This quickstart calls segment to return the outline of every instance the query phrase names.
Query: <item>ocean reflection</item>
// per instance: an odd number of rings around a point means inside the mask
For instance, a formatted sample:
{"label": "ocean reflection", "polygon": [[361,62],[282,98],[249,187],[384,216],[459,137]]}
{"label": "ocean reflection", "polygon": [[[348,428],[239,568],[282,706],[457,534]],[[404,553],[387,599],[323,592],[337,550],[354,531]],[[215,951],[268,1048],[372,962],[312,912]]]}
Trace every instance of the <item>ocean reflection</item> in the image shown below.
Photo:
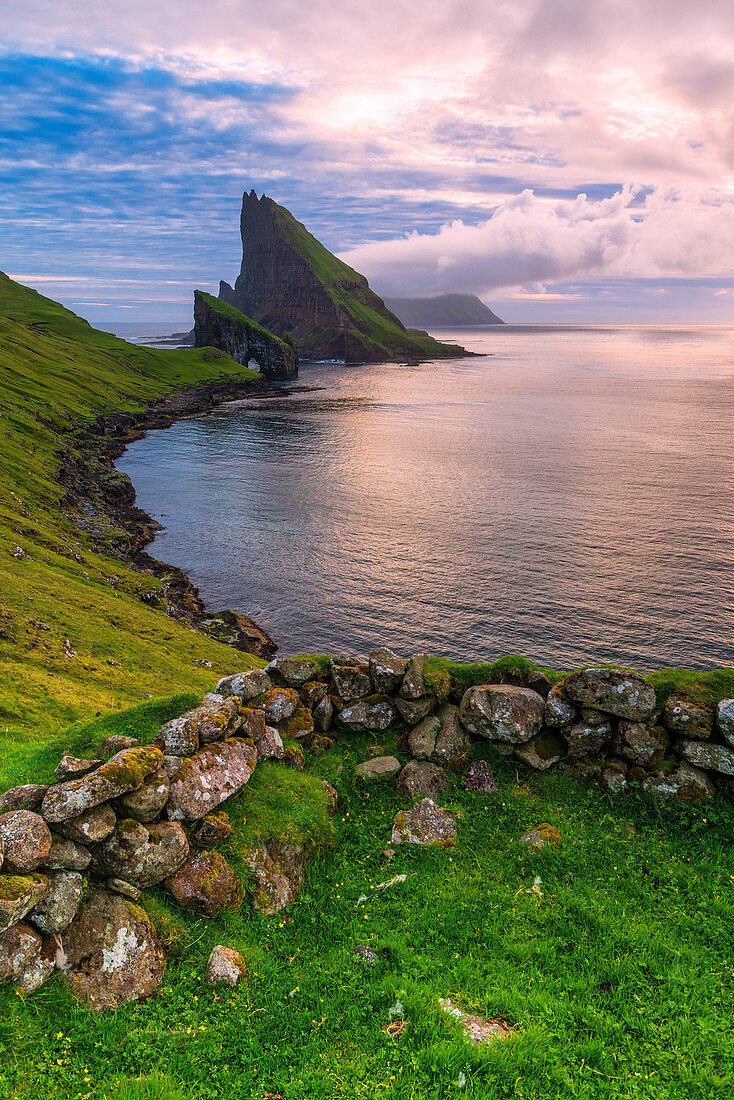
{"label": "ocean reflection", "polygon": [[204,418],[182,422],[133,445],[119,464],[134,480],[140,505],[167,524],[152,553],[185,569],[211,607],[240,607],[261,621],[286,651],[364,649],[383,642],[405,653],[422,649],[475,660],[515,651],[559,668],[592,661],[620,661],[639,666],[731,664],[734,610],[730,579],[734,550],[731,425],[734,402],[734,329],[718,327],[673,329],[589,328],[452,332],[452,339],[492,355],[449,363],[349,367],[327,364],[304,367],[301,381],[324,389],[227,406]]}

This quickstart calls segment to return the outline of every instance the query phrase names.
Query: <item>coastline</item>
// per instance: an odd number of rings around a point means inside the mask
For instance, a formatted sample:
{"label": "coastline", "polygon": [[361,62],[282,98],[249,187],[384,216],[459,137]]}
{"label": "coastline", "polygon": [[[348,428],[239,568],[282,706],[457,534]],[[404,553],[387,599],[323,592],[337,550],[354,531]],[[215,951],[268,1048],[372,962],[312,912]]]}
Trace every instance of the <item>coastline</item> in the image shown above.
{"label": "coastline", "polygon": [[139,413],[105,413],[84,427],[73,440],[66,436],[58,453],[58,479],[64,490],[68,513],[78,527],[95,540],[109,556],[116,558],[137,572],[149,575],[163,582],[163,592],[157,589],[143,595],[143,601],[220,642],[269,661],[279,646],[262,627],[244,613],[229,609],[218,611],[208,609],[200,597],[198,589],[180,568],[156,559],[144,550],[164,527],[136,504],[136,490],[129,477],[117,469],[115,464],[130,443],[142,438],[152,429],[166,429],[176,421],[205,415],[226,401],[269,396],[280,393],[264,381],[240,382],[225,379],[185,388],[150,401]]}

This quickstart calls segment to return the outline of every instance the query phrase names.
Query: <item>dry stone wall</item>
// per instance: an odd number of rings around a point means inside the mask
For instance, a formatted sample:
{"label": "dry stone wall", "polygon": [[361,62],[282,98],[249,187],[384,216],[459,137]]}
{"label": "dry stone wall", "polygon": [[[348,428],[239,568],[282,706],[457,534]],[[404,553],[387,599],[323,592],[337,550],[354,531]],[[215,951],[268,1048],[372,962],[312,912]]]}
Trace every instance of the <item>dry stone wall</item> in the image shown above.
{"label": "dry stone wall", "polygon": [[[380,648],[367,656],[278,657],[268,667],[224,677],[194,710],[165,724],[150,746],[122,736],[107,737],[93,760],[63,756],[56,770],[58,783],[19,786],[0,796],[0,978],[33,992],[57,970],[80,1001],[97,1010],[148,997],[161,983],[165,962],[154,928],[140,902],[144,889],[160,885],[183,907],[210,919],[243,903],[243,886],[218,848],[232,831],[224,803],[247,785],[260,758],[303,769],[304,749],[318,755],[349,734],[398,731],[408,762],[385,756],[366,760],[355,769],[358,780],[394,781],[397,796],[412,807],[397,814],[393,837],[395,843],[453,842],[456,828],[435,803],[450,786],[449,772],[466,772],[466,787],[476,791],[496,789],[485,761],[472,762],[473,746],[478,740],[533,770],[564,769],[618,793],[635,781],[652,796],[702,803],[719,794],[734,798],[734,700],[723,699],[711,710],[672,694],[661,708],[647,678],[627,669],[585,668],[554,684],[536,670],[440,698],[426,671],[426,654],[405,658]],[[272,843],[244,854],[252,876],[247,893],[249,904],[267,913],[277,912],[295,899],[305,876],[306,854],[303,844]],[[336,792],[325,784],[330,811],[336,810]]]}

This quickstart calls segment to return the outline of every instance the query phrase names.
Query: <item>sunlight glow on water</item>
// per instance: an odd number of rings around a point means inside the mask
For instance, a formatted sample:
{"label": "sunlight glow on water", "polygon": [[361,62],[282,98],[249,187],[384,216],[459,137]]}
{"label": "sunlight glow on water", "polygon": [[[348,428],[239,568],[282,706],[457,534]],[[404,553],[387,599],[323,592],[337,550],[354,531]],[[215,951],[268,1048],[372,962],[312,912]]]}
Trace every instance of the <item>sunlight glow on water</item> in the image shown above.
{"label": "sunlight glow on water", "polygon": [[138,504],[167,525],[150,552],[186,570],[209,607],[243,609],[267,628],[285,652],[365,650],[382,643],[404,653],[426,650],[464,659],[491,658],[513,651],[558,668],[594,661],[617,661],[640,667],[732,665],[734,537],[732,415],[734,411],[734,327],[508,328],[438,333],[490,356],[418,365],[303,365],[299,384],[326,388],[274,399],[234,403],[202,419],[184,421],[132,445],[119,464],[138,489]]}

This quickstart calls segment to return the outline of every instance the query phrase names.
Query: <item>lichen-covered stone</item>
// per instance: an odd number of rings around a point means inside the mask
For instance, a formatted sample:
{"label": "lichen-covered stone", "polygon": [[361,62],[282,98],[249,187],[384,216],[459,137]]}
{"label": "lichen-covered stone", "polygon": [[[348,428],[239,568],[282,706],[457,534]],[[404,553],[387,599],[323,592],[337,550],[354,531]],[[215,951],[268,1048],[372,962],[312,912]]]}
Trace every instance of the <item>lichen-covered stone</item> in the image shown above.
{"label": "lichen-covered stone", "polygon": [[207,746],[185,762],[182,768],[171,780],[167,811],[171,820],[195,820],[208,814],[247,783],[251,776],[257,760],[257,750],[252,742],[234,738]]}
{"label": "lichen-covered stone", "polygon": [[288,686],[296,688],[301,687],[309,681],[317,679],[324,671],[324,663],[305,656],[279,657],[270,662],[268,669],[273,671],[283,678]]}
{"label": "lichen-covered stone", "polygon": [[0,984],[16,980],[40,957],[43,946],[43,941],[41,935],[27,923],[20,921],[0,934]]}
{"label": "lichen-covered stone", "polygon": [[332,664],[332,677],[335,693],[346,703],[365,698],[371,694],[372,688],[368,670],[364,665],[354,666]]}
{"label": "lichen-covered stone", "polygon": [[281,736],[278,730],[271,726],[265,725],[262,736],[256,741],[256,746],[258,759],[266,759],[283,760],[285,757],[285,750]]}
{"label": "lichen-covered stone", "polygon": [[189,844],[185,831],[179,822],[164,822],[149,826],[133,819],[125,819],[118,822],[114,831],[106,841],[97,848],[94,854],[97,866],[108,876],[126,880],[141,888],[146,888],[162,881],[181,867],[189,856]]}
{"label": "lichen-covered stone", "polygon": [[313,717],[310,711],[299,703],[292,716],[281,727],[283,737],[289,740],[304,740],[310,738],[314,732],[314,722]]}
{"label": "lichen-covered stone", "polygon": [[33,993],[49,979],[56,969],[56,944],[52,938],[43,942],[39,954],[34,954],[30,961],[23,967],[15,980],[16,987],[26,993]]}
{"label": "lichen-covered stone", "polygon": [[654,797],[670,799],[675,801],[688,802],[695,805],[710,802],[714,796],[714,787],[706,772],[686,762],[682,762],[677,767],[673,761],[665,761],[658,771],[642,779],[642,789]]}
{"label": "lichen-covered stone", "polygon": [[305,758],[303,750],[299,745],[287,745],[284,750],[285,754],[283,758],[283,762],[286,766],[295,768],[297,771],[302,772],[305,770]]}
{"label": "lichen-covered stone", "polygon": [[412,756],[419,759],[430,759],[434,753],[437,737],[441,730],[441,722],[438,717],[434,715],[426,718],[411,730],[408,738],[410,751]]}
{"label": "lichen-covered stone", "polygon": [[304,845],[290,842],[269,842],[267,846],[255,848],[244,854],[242,858],[252,873],[252,881],[248,888],[248,895],[253,908],[266,914],[271,915],[285,908],[297,898],[305,878],[305,850]]}
{"label": "lichen-covered stone", "polygon": [[380,695],[370,695],[343,709],[337,718],[337,725],[355,732],[370,731],[385,731],[394,722],[397,716],[394,702],[388,696]]}
{"label": "lichen-covered stone", "polygon": [[225,697],[217,692],[205,696],[199,705],[184,716],[197,732],[200,746],[223,740],[238,733],[242,725],[240,714],[240,699],[235,696]]}
{"label": "lichen-covered stone", "polygon": [[180,758],[190,756],[199,749],[199,740],[198,731],[195,724],[185,715],[171,720],[162,726],[157,735],[157,740],[162,744],[164,755]]}
{"label": "lichen-covered stone", "polygon": [[224,810],[220,810],[214,813],[206,815],[201,821],[197,822],[190,835],[191,842],[199,848],[208,848],[220,845],[232,835],[232,827],[228,813]]}
{"label": "lichen-covered stone", "polygon": [[424,654],[418,654],[409,658],[399,691],[400,697],[407,700],[416,700],[430,693],[427,688],[423,674],[424,663],[429,658]]}
{"label": "lichen-covered stone", "polygon": [[63,871],[48,873],[49,893],[29,911],[26,918],[42,932],[50,934],[60,933],[73,921],[81,902],[83,881],[82,875],[78,872]]}
{"label": "lichen-covered stone", "polygon": [[96,892],[63,937],[65,961],[62,971],[75,998],[96,1012],[116,1007],[123,1003],[143,1001],[159,988],[164,972],[163,954],[149,918],[142,908],[119,895],[101,889]]}
{"label": "lichen-covered stone", "polygon": [[163,753],[153,745],[123,750],[87,776],[50,787],[41,804],[41,814],[47,822],[56,824],[77,816],[102,803],[122,795],[141,786],[146,777],[160,767]]}
{"label": "lichen-covered stone", "polygon": [[457,836],[457,829],[455,820],[449,812],[437,806],[431,798],[424,798],[409,810],[398,812],[394,820],[391,838],[392,843],[397,844],[429,845],[438,844],[447,846],[453,844]]}
{"label": "lichen-covered stone", "polygon": [[634,721],[646,721],[654,711],[656,703],[654,688],[651,683],[639,674],[630,670],[602,668],[579,669],[563,680],[563,692],[567,698],[581,706],[595,708],[619,717]]}
{"label": "lichen-covered stone", "polygon": [[215,693],[226,697],[236,696],[245,701],[250,700],[271,690],[273,684],[266,671],[261,669],[254,669],[234,674],[220,679],[216,686]]}
{"label": "lichen-covered stone", "polygon": [[3,866],[6,872],[22,874],[36,869],[44,862],[50,851],[52,842],[51,833],[43,818],[32,810],[13,810],[0,815],[0,840],[3,844],[4,855]]}
{"label": "lichen-covered stone", "polygon": [[540,851],[547,847],[552,848],[560,848],[562,845],[562,839],[558,829],[546,822],[542,822],[541,824],[521,836],[519,843],[534,852]]}
{"label": "lichen-covered stone", "polygon": [[628,786],[628,775],[629,765],[621,761],[609,760],[604,762],[601,773],[601,782],[603,786],[613,794],[618,794],[623,792]]}
{"label": "lichen-covered stone", "polygon": [[583,722],[579,722],[564,731],[568,747],[568,756],[572,761],[597,754],[608,744],[612,737],[612,728],[609,722],[602,725],[589,725]]}
{"label": "lichen-covered stone", "polygon": [[730,745],[734,746],[734,699],[723,699],[717,704],[716,711],[716,727],[719,732]]}
{"label": "lichen-covered stone", "polygon": [[133,737],[124,735],[111,735],[104,739],[100,747],[99,754],[100,758],[105,761],[123,750],[139,746],[139,740]]}
{"label": "lichen-covered stone", "polygon": [[239,734],[243,739],[251,738],[256,744],[263,737],[266,727],[265,715],[263,711],[247,707],[242,707],[240,711],[241,723]]}
{"label": "lichen-covered stone", "polygon": [[679,737],[690,738],[698,740],[707,740],[712,736],[714,729],[714,714],[712,710],[693,704],[681,695],[671,694],[666,701],[663,713],[663,721],[669,731]]}
{"label": "lichen-covered stone", "polygon": [[61,870],[84,871],[89,866],[91,859],[90,851],[83,845],[75,841],[53,835],[51,848],[42,866],[54,870]]}
{"label": "lichen-covered stone", "polygon": [[165,886],[173,895],[180,906],[206,918],[214,918],[225,910],[234,910],[241,904],[243,895],[242,886],[226,859],[218,851],[204,850],[195,853],[171,876],[165,880]]}
{"label": "lichen-covered stone", "polygon": [[164,754],[162,761],[161,766],[168,776],[169,779],[179,771],[183,765],[184,761],[184,757],[177,756],[169,754]]}
{"label": "lichen-covered stone", "polygon": [[554,729],[560,729],[573,723],[577,717],[577,709],[565,696],[561,685],[556,684],[550,690],[545,701],[544,716],[544,725]]}
{"label": "lichen-covered stone", "polygon": [[445,791],[450,789],[449,777],[443,768],[424,760],[409,760],[402,769],[396,782],[396,794],[400,797],[410,801],[428,796],[436,800]]}
{"label": "lichen-covered stone", "polygon": [[162,766],[158,770],[147,777],[139,788],[124,795],[119,800],[119,806],[122,816],[131,817],[146,823],[155,819],[160,813],[167,802],[170,789],[170,778]]}
{"label": "lichen-covered stone", "polygon": [[379,648],[370,652],[368,662],[369,674],[376,694],[391,694],[398,690],[401,684],[408,665],[407,659],[397,656],[393,651],[386,648]]}
{"label": "lichen-covered stone", "polygon": [[111,806],[103,803],[82,814],[63,822],[56,824],[55,830],[67,838],[84,844],[102,841],[109,836],[115,827],[117,818]]}
{"label": "lichen-covered stone", "polygon": [[492,772],[490,764],[485,760],[477,760],[471,764],[464,779],[464,783],[467,789],[474,793],[495,793],[499,789]]}
{"label": "lichen-covered stone", "polygon": [[81,759],[69,754],[64,754],[55,769],[55,775],[60,782],[78,778],[88,774],[93,771],[102,763],[102,759]]}
{"label": "lichen-covered stone", "polygon": [[40,806],[44,796],[49,788],[49,784],[26,784],[7,791],[0,798],[0,812],[4,813],[14,810],[35,810]]}
{"label": "lichen-covered stone", "polygon": [[435,711],[437,704],[437,698],[431,694],[427,694],[417,699],[405,699],[398,696],[395,700],[395,705],[407,725],[412,727],[416,725]]}
{"label": "lichen-covered stone", "polygon": [[668,744],[668,734],[663,727],[621,720],[614,741],[614,750],[637,766],[654,769],[663,761]]}
{"label": "lichen-covered stone", "polygon": [[312,712],[315,729],[321,733],[325,733],[329,731],[331,727],[335,710],[332,698],[326,694],[314,707]]}
{"label": "lichen-covered stone", "polygon": [[508,1037],[512,1034],[512,1029],[505,1021],[498,1019],[488,1019],[480,1015],[468,1013],[448,998],[441,998],[439,1002],[441,1006],[447,1014],[453,1016],[460,1024],[465,1033],[466,1039],[475,1046],[490,1044]]}
{"label": "lichen-covered stone", "polygon": [[471,740],[458,720],[459,708],[449,703],[445,703],[438,709],[438,719],[440,723],[440,728],[437,734],[431,758],[433,762],[454,772],[462,772],[468,765],[471,758]]}
{"label": "lichen-covered stone", "polygon": [[329,693],[329,685],[322,681],[317,680],[306,683],[300,690],[300,698],[303,705],[312,711]]}
{"label": "lichen-covered stone", "polygon": [[601,726],[609,723],[609,714],[601,710],[591,707],[581,707],[580,712],[580,718],[581,722],[589,726]]}
{"label": "lichen-covered stone", "polygon": [[563,745],[559,737],[552,733],[547,733],[515,747],[514,756],[533,769],[539,771],[544,771],[560,761],[563,756]]}
{"label": "lichen-covered stone", "polygon": [[339,804],[339,798],[338,793],[334,787],[326,780],[322,780],[322,786],[326,795],[326,808],[328,813],[333,815],[337,812]]}
{"label": "lichen-covered stone", "polygon": [[355,776],[359,779],[369,781],[395,778],[401,770],[401,763],[394,756],[379,756],[358,764],[355,770]]}
{"label": "lichen-covered stone", "polygon": [[234,987],[241,981],[247,982],[248,976],[246,961],[240,953],[234,949],[223,945],[217,945],[213,949],[207,962],[206,971],[206,982],[211,986],[222,984]]}
{"label": "lichen-covered stone", "polygon": [[543,698],[532,689],[510,685],[481,685],[469,688],[464,694],[459,711],[459,720],[469,733],[509,744],[518,744],[532,739],[541,730],[545,705]]}
{"label": "lichen-covered stone", "polygon": [[31,908],[46,896],[49,890],[49,884],[48,879],[45,875],[35,873],[26,875],[18,875],[0,874],[0,932],[4,932],[27,914]]}
{"label": "lichen-covered stone", "polygon": [[293,715],[300,704],[300,698],[297,691],[291,688],[273,688],[252,702],[252,706],[263,711],[265,715],[265,720],[268,725],[277,726],[288,721]]}
{"label": "lichen-covered stone", "polygon": [[712,770],[725,775],[734,776],[734,751],[730,748],[718,744],[706,743],[696,740],[683,739],[675,743],[675,750],[690,763],[698,767]]}
{"label": "lichen-covered stone", "polygon": [[107,888],[110,892],[119,894],[124,897],[135,902],[139,902],[142,896],[142,891],[137,887],[123,879],[115,878],[111,878],[107,880]]}

